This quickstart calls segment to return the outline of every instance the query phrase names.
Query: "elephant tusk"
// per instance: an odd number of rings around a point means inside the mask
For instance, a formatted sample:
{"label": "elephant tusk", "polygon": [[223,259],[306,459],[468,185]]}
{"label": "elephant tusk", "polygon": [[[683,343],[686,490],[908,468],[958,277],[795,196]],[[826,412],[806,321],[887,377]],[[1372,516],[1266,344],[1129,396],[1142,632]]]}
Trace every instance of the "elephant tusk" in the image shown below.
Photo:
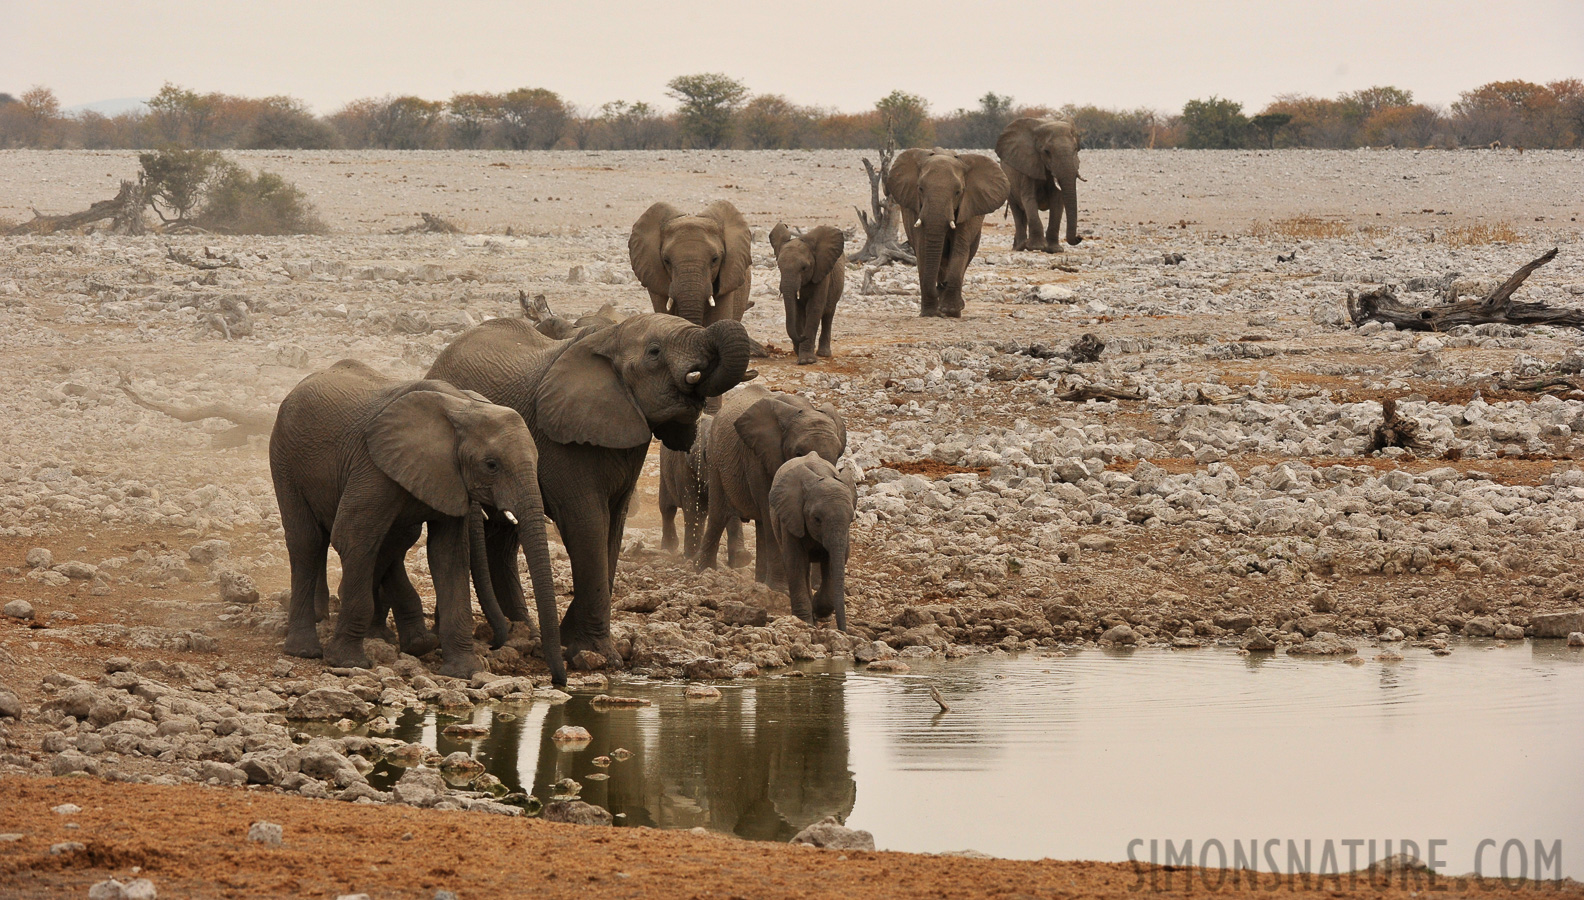
{"label": "elephant tusk", "polygon": [[518,520],[512,512],[508,510],[509,511],[503,511],[503,516],[508,522],[514,526],[518,524]]}
{"label": "elephant tusk", "polygon": [[685,377],[686,382],[691,385],[697,385],[702,379],[702,372],[695,370],[689,372]]}
{"label": "elephant tusk", "polygon": [[915,221],[914,226],[916,228],[921,227],[923,223],[921,217]]}
{"label": "elephant tusk", "polygon": [[487,510],[480,508],[480,513],[484,521],[489,521],[489,516]]}
{"label": "elephant tusk", "polygon": [[713,308],[717,305],[715,297],[713,295],[708,298],[708,302],[709,306]]}

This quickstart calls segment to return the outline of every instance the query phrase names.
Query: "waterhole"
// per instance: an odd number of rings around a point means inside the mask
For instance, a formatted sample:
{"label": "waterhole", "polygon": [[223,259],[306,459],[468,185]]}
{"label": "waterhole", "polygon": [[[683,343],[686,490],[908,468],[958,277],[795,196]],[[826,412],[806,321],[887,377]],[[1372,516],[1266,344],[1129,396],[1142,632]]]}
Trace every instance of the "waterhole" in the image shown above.
{"label": "waterhole", "polygon": [[[604,693],[650,700],[645,708],[596,708],[588,691],[562,704],[478,707],[462,719],[418,711],[402,715],[392,736],[449,752],[468,751],[509,788],[549,800],[567,777],[582,784],[578,798],[610,810],[618,826],[707,829],[748,839],[786,841],[805,826],[832,814],[873,833],[878,849],[933,852],[971,849],[1003,857],[1115,860],[1148,859],[1151,844],[1220,841],[1230,859],[1232,842],[1312,841],[1316,866],[1326,840],[1334,843],[1348,872],[1343,840],[1410,841],[1423,850],[1436,839],[1442,875],[1472,871],[1481,840],[1562,843],[1562,871],[1577,878],[1584,870],[1584,653],[1550,641],[1503,646],[1463,642],[1448,658],[1406,647],[1400,662],[1379,661],[1366,649],[1364,665],[1208,650],[1002,655],[949,662],[916,661],[908,674],[870,674],[842,662],[809,663],[800,674],[721,684],[718,700],[686,700],[684,683],[616,680]],[[550,736],[563,725],[582,726],[593,736],[587,745],[559,746]],[[477,739],[444,735],[445,725],[466,721],[489,728]],[[386,789],[403,771],[381,763],[369,780]],[[953,708],[942,714],[929,692],[933,685]],[[1489,875],[1496,853],[1487,848],[1482,866]]]}

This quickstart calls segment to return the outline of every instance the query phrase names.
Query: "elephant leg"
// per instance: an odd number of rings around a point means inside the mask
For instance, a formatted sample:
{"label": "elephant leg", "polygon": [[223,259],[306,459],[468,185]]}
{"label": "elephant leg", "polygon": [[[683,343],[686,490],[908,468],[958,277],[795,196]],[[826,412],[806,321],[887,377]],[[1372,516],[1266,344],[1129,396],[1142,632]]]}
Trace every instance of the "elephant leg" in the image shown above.
{"label": "elephant leg", "polygon": [[532,622],[526,606],[518,565],[520,545],[518,541],[517,528],[504,521],[504,517],[496,517],[485,523],[485,539],[491,584],[502,612],[511,622]]}
{"label": "elephant leg", "polygon": [[377,561],[377,550],[365,545],[348,545],[344,543],[336,548],[342,560],[341,604],[332,638],[325,647],[323,657],[327,665],[339,667],[368,668],[371,664],[363,649],[363,640],[371,624],[374,602],[374,573]]}
{"label": "elephant leg", "polygon": [[975,218],[958,226],[950,244],[950,257],[942,262],[944,286],[942,291],[941,316],[960,318],[964,307],[963,292],[963,283],[966,277],[966,269],[977,251],[980,232],[982,228],[982,218]]}
{"label": "elephant leg", "polygon": [[619,560],[631,496],[631,494],[612,503],[610,513],[607,540],[608,566],[608,596],[614,596],[615,581],[619,567]]}
{"label": "elephant leg", "polygon": [[786,574],[780,546],[769,523],[772,513],[767,504],[760,509],[755,523],[756,543],[756,580],[776,590],[786,590]]}
{"label": "elephant leg", "polygon": [[801,345],[803,332],[804,303],[801,297],[783,297],[784,304],[786,332],[791,343],[793,351],[800,364],[802,361],[802,349]]}
{"label": "elephant leg", "polygon": [[1026,222],[1026,237],[1024,249],[1036,252],[1042,250],[1045,242],[1044,233],[1040,216],[1040,205],[1038,199],[1038,186],[1031,180],[1027,180],[1016,201],[1022,205]]}
{"label": "elephant leg", "polygon": [[818,332],[824,316],[824,290],[822,285],[809,290],[800,310],[800,330],[797,342],[797,362],[800,366],[815,363]]}
{"label": "elephant leg", "polygon": [[288,626],[283,651],[288,655],[305,658],[318,658],[324,653],[315,628],[320,591],[328,605],[328,592],[326,568],[329,536],[314,517],[306,502],[297,497],[293,491],[277,489],[288,553],[291,578],[291,597],[288,609]]}
{"label": "elephant leg", "polygon": [[832,336],[832,326],[837,299],[828,297],[821,318],[821,324],[817,355],[828,359],[833,356],[831,344]]}
{"label": "elephant leg", "polygon": [[484,666],[474,650],[474,624],[466,527],[464,517],[441,517],[429,523],[428,557],[435,588],[437,628],[444,660],[439,674],[460,678],[469,678]]}
{"label": "elephant leg", "polygon": [[[388,607],[394,617],[398,639],[395,643],[403,652],[419,658],[440,647],[439,637],[426,626],[420,595],[412,584],[405,566],[406,554],[416,542],[420,531],[419,525],[393,533],[389,538],[382,554],[383,575],[379,578],[377,608]],[[383,624],[383,611],[378,611],[375,616]]]}
{"label": "elephant leg", "polygon": [[748,566],[749,558],[745,546],[742,531],[742,520],[735,516],[730,516],[727,521],[725,527],[728,548],[727,557],[729,568],[742,568]]}
{"label": "elephant leg", "polygon": [[1009,201],[1008,205],[1011,211],[1014,222],[1015,233],[1013,247],[1013,251],[1024,251],[1027,247],[1027,217],[1021,196],[1014,196]]}
{"label": "elephant leg", "polygon": [[809,556],[801,541],[789,535],[781,546],[783,566],[787,577],[787,592],[789,596],[792,613],[810,625],[814,624],[814,610],[810,593],[809,578]]}
{"label": "elephant leg", "polygon": [[[678,505],[673,503],[662,487],[662,496],[659,507],[659,511],[662,528],[662,551],[675,553],[679,545],[675,521]],[[684,530],[688,532],[691,528],[688,516],[684,515]]]}
{"label": "elephant leg", "polygon": [[836,613],[836,599],[835,595],[836,581],[833,577],[832,562],[828,552],[819,559],[818,563],[820,574],[820,585],[818,591],[813,600],[813,613],[816,619],[823,619]]}
{"label": "elephant leg", "polygon": [[611,520],[608,507],[597,506],[593,510],[574,520],[564,516],[558,524],[573,569],[573,599],[561,621],[560,635],[567,657],[575,662],[582,651],[591,650],[611,661],[618,660],[609,632]]}
{"label": "elephant leg", "polygon": [[[397,634],[390,629],[388,622],[392,599],[385,594],[384,585],[388,571],[392,564],[393,541],[399,542],[402,531],[393,531],[382,543],[376,561],[372,587],[373,608],[366,638],[380,640],[393,646],[398,645]],[[393,561],[398,566],[403,565],[406,544]],[[418,612],[421,617],[421,605]]]}
{"label": "elephant leg", "polygon": [[702,570],[716,568],[720,540],[723,530],[727,527],[729,514],[724,497],[724,490],[717,476],[712,472],[709,478],[707,498],[706,523],[704,527],[696,561],[697,569]]}

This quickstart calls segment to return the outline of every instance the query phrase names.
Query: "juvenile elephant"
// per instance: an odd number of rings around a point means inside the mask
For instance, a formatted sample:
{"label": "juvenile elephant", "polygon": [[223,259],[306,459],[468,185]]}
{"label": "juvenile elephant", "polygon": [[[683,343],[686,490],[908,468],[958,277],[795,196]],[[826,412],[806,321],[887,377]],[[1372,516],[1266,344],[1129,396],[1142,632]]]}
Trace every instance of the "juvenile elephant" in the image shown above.
{"label": "juvenile elephant", "polygon": [[[1067,218],[1067,243],[1076,246],[1082,240],[1077,231],[1077,201],[1076,182],[1080,180],[1079,167],[1080,135],[1073,124],[1065,120],[1022,117],[1009,123],[997,140],[996,151],[1010,186],[1010,205],[1015,225],[1014,249],[1062,253],[1058,235],[1064,210]],[[1042,233],[1040,210],[1049,210],[1049,228]]]}
{"label": "juvenile elephant", "polygon": [[[786,461],[776,473],[769,495],[771,532],[781,549],[793,614],[812,625],[820,618],[835,615],[837,630],[846,631],[845,592],[845,571],[849,548],[849,531],[856,509],[856,486],[849,474],[842,473],[815,452]],[[820,566],[820,584],[817,595],[810,596],[810,563]]]}
{"label": "juvenile elephant", "polygon": [[754,384],[726,395],[712,425],[708,454],[708,520],[700,549],[699,568],[715,567],[721,533],[731,518],[756,521],[755,577],[760,582],[779,586],[784,580],[781,551],[772,532],[769,495],[775,475],[787,460],[815,452],[834,466],[846,448],[845,421],[833,406],[826,404],[816,407],[801,395],[774,393]]}
{"label": "juvenile elephant", "polygon": [[633,225],[629,240],[629,256],[634,273],[649,292],[655,313],[669,313],[701,326],[724,320],[740,321],[750,305],[751,271],[751,234],[745,219],[729,201],[713,202],[698,215],[686,215],[669,203],[657,202],[647,209]]}
{"label": "juvenile elephant", "polygon": [[[435,649],[434,636],[425,630],[419,599],[405,573],[404,558],[425,523],[429,529],[428,553],[436,594],[436,618],[445,661],[442,673],[466,678],[482,666],[474,653],[469,574],[477,575],[481,601],[502,643],[506,628],[485,570],[483,519],[486,508],[497,510],[497,520],[522,522],[520,544],[530,568],[547,660],[554,680],[565,683],[564,667],[558,652],[557,610],[544,524],[536,447],[521,415],[440,381],[398,382],[355,360],[344,360],[301,381],[282,401],[270,439],[270,465],[288,550],[292,580],[285,653],[301,657],[322,657],[332,666],[369,667],[361,642],[372,624],[383,627],[386,607],[394,608],[402,650],[417,655]],[[321,647],[314,625],[327,611],[326,553],[333,545],[342,562],[341,608],[329,646]]]}
{"label": "juvenile elephant", "polygon": [[[687,558],[695,557],[706,520],[708,507],[707,450],[713,417],[704,414],[699,421],[693,446],[686,453],[662,447],[660,457],[659,509],[662,523],[662,549],[673,553],[679,548],[675,525],[675,515],[679,508],[683,513],[684,531],[683,555]],[[743,555],[740,522],[734,518],[727,522],[728,552],[729,565],[737,566]]]}
{"label": "juvenile elephant", "polygon": [[818,341],[817,356],[831,358],[831,327],[836,307],[842,295],[845,281],[844,253],[845,237],[842,231],[830,226],[818,226],[799,236],[793,236],[786,224],[777,224],[769,236],[780,273],[780,291],[785,304],[787,333],[795,349],[799,366],[815,363],[817,337]]}
{"label": "juvenile elephant", "polygon": [[962,291],[966,268],[977,253],[984,217],[1007,201],[1008,180],[995,160],[979,154],[960,154],[939,148],[928,150],[917,148],[904,151],[894,159],[885,179],[886,194],[902,208],[905,231],[916,255],[921,291],[921,316],[961,317],[963,306]]}
{"label": "juvenile elephant", "polygon": [[[561,623],[560,636],[572,658],[589,649],[612,662],[619,661],[610,634],[610,601],[627,513],[652,437],[658,437],[668,449],[687,451],[694,442],[696,424],[706,401],[741,382],[747,374],[748,338],[740,323],[720,320],[706,329],[670,315],[643,314],[563,341],[551,340],[523,319],[494,319],[465,332],[442,351],[428,374],[520,412],[540,452],[539,481],[546,513],[557,525],[572,564],[574,597]],[[513,529],[502,521],[490,520],[488,537],[491,580],[508,617],[521,618],[525,615],[517,573]]]}

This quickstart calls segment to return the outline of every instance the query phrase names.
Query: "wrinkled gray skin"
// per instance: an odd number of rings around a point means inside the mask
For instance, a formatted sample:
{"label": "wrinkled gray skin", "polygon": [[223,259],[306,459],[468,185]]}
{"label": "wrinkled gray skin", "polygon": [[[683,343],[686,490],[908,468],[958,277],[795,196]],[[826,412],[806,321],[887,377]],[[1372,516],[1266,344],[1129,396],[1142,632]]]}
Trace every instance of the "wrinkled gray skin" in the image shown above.
{"label": "wrinkled gray skin", "polygon": [[[781,550],[793,613],[812,626],[816,620],[834,615],[837,629],[846,631],[845,573],[849,550],[849,534],[856,508],[856,487],[854,481],[817,454],[812,452],[785,462],[776,473],[769,495],[771,531]],[[818,594],[810,595],[810,564],[817,564],[821,570]]]}
{"label": "wrinkled gray skin", "polygon": [[813,364],[816,356],[831,358],[831,328],[835,310],[843,292],[845,277],[844,252],[845,236],[839,229],[829,226],[818,226],[799,236],[793,236],[786,224],[778,224],[769,235],[780,274],[780,291],[785,305],[787,333],[794,347],[799,365]]}
{"label": "wrinkled gray skin", "polygon": [[787,460],[815,452],[834,465],[846,448],[845,422],[833,406],[826,404],[816,407],[800,395],[775,393],[754,384],[726,394],[712,425],[707,461],[709,514],[698,561],[701,570],[715,567],[721,534],[730,518],[757,522],[755,574],[757,580],[777,588],[785,583],[781,551],[768,524],[770,520],[769,493],[775,474]]}
{"label": "wrinkled gray skin", "polygon": [[901,208],[905,230],[916,256],[921,288],[921,316],[961,317],[964,302],[962,292],[966,268],[977,252],[984,217],[1007,201],[1008,182],[998,162],[980,154],[960,154],[939,148],[928,150],[916,148],[904,151],[894,159],[885,179],[886,194]]}
{"label": "wrinkled gray skin", "polygon": [[[683,512],[684,530],[683,557],[691,559],[696,556],[707,515],[707,448],[713,416],[705,415],[700,418],[692,448],[685,453],[662,447],[660,454],[659,508],[662,525],[662,549],[670,553],[679,550],[675,524],[675,514],[679,509]],[[746,564],[746,554],[742,545],[741,522],[734,518],[727,523],[729,565],[735,567]]]}
{"label": "wrinkled gray skin", "polygon": [[[1076,246],[1082,240],[1077,231],[1077,182],[1080,178],[1079,167],[1080,136],[1073,124],[1065,120],[1022,117],[1010,122],[996,142],[996,150],[1009,183],[1009,203],[1015,223],[1014,249],[1063,253],[1058,235],[1064,211],[1067,219],[1067,243]],[[1048,209],[1050,220],[1048,230],[1043,230],[1039,213]]]}
{"label": "wrinkled gray skin", "polygon": [[519,291],[519,301],[524,310],[525,316],[540,333],[555,340],[571,339],[587,331],[598,330],[618,323],[629,317],[609,303],[604,304],[594,313],[581,316],[571,321],[556,315],[551,311],[543,295],[536,295],[530,303],[524,292]]}
{"label": "wrinkled gray skin", "polygon": [[[483,667],[474,651],[469,571],[483,575],[482,517],[491,509],[502,523],[509,514],[525,524],[519,543],[529,564],[545,634],[556,636],[554,591],[538,481],[538,455],[521,415],[440,381],[397,382],[354,360],[344,360],[299,382],[280,405],[270,442],[271,470],[290,560],[292,587],[284,652],[299,657],[320,657],[332,666],[369,667],[361,642],[372,625],[383,631],[386,608],[394,609],[402,650],[417,656],[435,649],[435,636],[425,630],[419,598],[406,575],[404,557],[426,523],[429,529],[428,554],[435,587],[439,644],[446,658],[441,673],[464,678]],[[322,648],[313,624],[328,613],[327,549],[334,546],[342,562],[341,607],[331,642]],[[497,647],[505,638],[505,625],[487,579],[479,584],[481,601],[496,630]],[[548,658],[553,676],[565,682],[559,657]]]}
{"label": "wrinkled gray skin", "polygon": [[751,232],[741,214],[729,201],[715,201],[698,215],[685,215],[675,207],[663,202],[655,203],[637,219],[629,236],[629,253],[633,271],[650,294],[654,312],[673,314],[693,323],[706,326],[722,320],[740,321],[750,305],[751,271]]}
{"label": "wrinkled gray skin", "polygon": [[[672,449],[685,451],[693,445],[696,424],[706,401],[741,382],[747,376],[748,338],[740,323],[726,320],[704,328],[669,315],[642,314],[565,341],[551,340],[522,319],[494,319],[464,333],[443,350],[428,373],[521,413],[540,453],[539,478],[546,513],[556,524],[573,566],[574,597],[561,623],[560,638],[573,659],[584,649],[597,652],[613,665],[620,660],[610,636],[610,600],[627,513],[652,437]],[[491,579],[507,617],[525,618],[511,526],[491,518],[488,537]]]}

